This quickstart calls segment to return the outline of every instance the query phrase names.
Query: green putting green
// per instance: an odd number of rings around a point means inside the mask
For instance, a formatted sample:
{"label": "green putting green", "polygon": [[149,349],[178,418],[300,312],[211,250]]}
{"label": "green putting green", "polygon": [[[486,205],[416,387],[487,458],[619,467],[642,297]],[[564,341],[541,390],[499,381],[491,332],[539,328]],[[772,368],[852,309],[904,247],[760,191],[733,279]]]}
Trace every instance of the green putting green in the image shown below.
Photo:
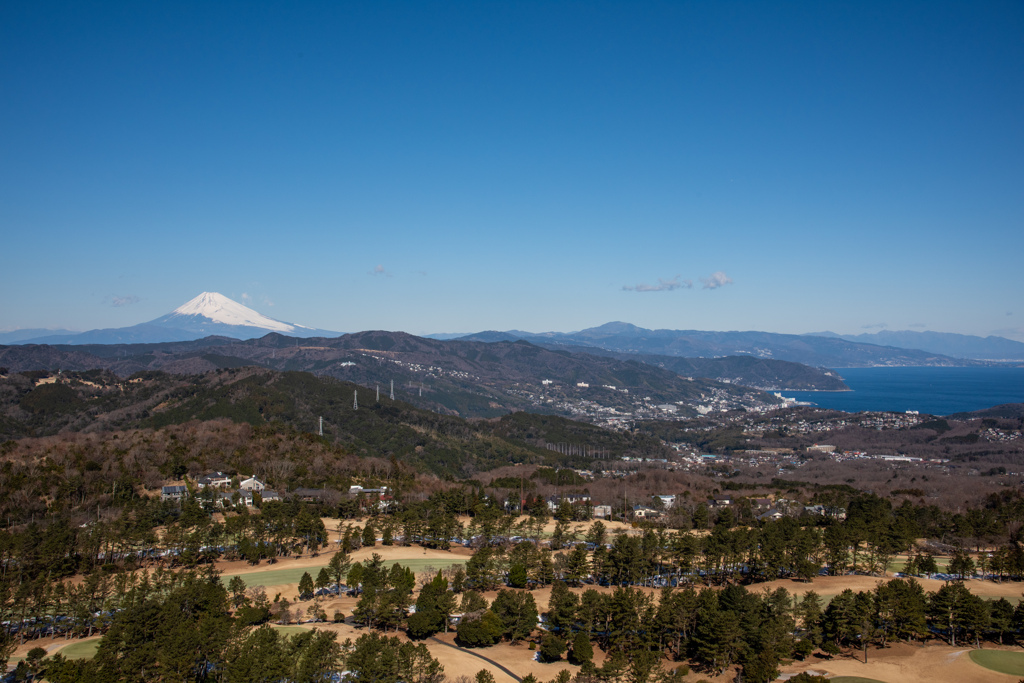
{"label": "green putting green", "polygon": [[[298,584],[304,572],[309,572],[310,576],[315,579],[322,567],[327,567],[326,562],[323,566],[307,567],[296,567],[226,574],[222,575],[221,579],[224,586],[235,576],[240,576],[248,586],[259,585],[271,587],[289,584]],[[449,558],[415,558],[385,561],[385,565],[389,567],[397,562],[403,566],[410,568],[416,573],[420,573],[429,567],[436,569],[442,569],[457,564],[464,564],[468,558],[460,557]]]}
{"label": "green putting green", "polygon": [[90,640],[82,641],[72,643],[60,649],[59,653],[68,659],[90,659],[94,657],[99,646],[100,638]]}
{"label": "green putting green", "polygon": [[983,667],[1002,673],[1017,676],[1024,675],[1024,652],[1017,651],[995,650],[971,650],[970,657],[973,662]]}
{"label": "green putting green", "polygon": [[[909,559],[905,556],[899,556],[890,561],[888,567],[888,571],[893,572],[902,572],[905,568]],[[948,570],[949,563],[951,562],[951,558],[945,557],[935,557],[936,564],[940,572],[944,572]]]}
{"label": "green putting green", "polygon": [[272,626],[276,631],[283,636],[291,636],[300,633],[308,632],[311,629],[299,626]]}
{"label": "green putting green", "polygon": [[278,586],[288,584],[297,584],[306,571],[315,579],[321,567],[299,567],[247,572],[235,574],[225,574],[221,576],[221,581],[225,586],[234,576],[240,576],[247,586],[261,585],[267,587]]}

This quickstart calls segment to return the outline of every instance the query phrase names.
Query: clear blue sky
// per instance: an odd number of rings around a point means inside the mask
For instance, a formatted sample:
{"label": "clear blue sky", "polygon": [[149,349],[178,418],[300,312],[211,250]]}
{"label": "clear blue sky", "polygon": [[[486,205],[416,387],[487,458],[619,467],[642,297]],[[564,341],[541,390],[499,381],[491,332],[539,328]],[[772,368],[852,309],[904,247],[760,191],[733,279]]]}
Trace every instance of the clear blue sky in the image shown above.
{"label": "clear blue sky", "polygon": [[0,5],[0,329],[119,327],[157,318],[202,291],[219,291],[277,319],[334,330],[392,329],[420,333],[509,329],[570,331],[617,320],[654,328],[856,333],[886,327],[1024,337],[1024,2],[759,2],[48,2],[44,0]]}

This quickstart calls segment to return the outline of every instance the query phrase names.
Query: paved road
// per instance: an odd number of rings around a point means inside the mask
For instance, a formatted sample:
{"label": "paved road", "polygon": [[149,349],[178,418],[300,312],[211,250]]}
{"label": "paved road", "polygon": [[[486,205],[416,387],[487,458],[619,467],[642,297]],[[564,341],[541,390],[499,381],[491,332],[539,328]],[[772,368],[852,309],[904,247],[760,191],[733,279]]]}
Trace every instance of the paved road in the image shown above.
{"label": "paved road", "polygon": [[441,640],[435,637],[431,637],[430,640],[438,644],[458,650],[476,657],[490,664],[506,674],[516,681],[521,681],[522,679],[509,669],[493,660],[482,655],[471,649],[463,648]]}

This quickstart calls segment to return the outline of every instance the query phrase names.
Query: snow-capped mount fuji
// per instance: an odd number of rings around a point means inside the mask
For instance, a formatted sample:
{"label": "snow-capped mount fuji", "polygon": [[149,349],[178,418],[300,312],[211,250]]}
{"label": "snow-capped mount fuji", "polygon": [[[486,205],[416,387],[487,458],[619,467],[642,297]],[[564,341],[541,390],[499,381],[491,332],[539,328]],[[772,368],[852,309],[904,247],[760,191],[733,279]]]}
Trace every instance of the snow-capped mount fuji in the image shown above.
{"label": "snow-capped mount fuji", "polygon": [[[168,314],[152,321],[148,324],[200,333],[213,334],[243,338],[253,338],[253,328],[263,331],[258,336],[271,332],[294,336],[323,336],[312,333],[317,331],[312,328],[275,320],[243,305],[219,293],[213,292],[204,292]],[[247,337],[237,337],[239,332],[247,334]],[[230,332],[222,328],[232,328]]]}
{"label": "snow-capped mount fuji", "polygon": [[72,335],[58,335],[36,338],[18,342],[22,344],[92,344],[147,343],[196,340],[209,336],[225,336],[243,340],[261,337],[271,332],[294,337],[338,337],[341,333],[275,320],[217,292],[203,292],[170,313],[145,323],[123,328],[99,329]]}

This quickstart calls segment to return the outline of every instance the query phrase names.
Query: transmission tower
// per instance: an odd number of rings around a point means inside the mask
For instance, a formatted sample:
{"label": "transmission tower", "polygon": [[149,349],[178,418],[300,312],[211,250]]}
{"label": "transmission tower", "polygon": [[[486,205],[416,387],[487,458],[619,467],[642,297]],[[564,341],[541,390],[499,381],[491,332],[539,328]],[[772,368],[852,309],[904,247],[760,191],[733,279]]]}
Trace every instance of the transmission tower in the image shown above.
{"label": "transmission tower", "polygon": [[354,390],[354,394],[353,409],[356,410],[358,409],[358,394],[357,390]]}
{"label": "transmission tower", "polygon": [[392,401],[395,399],[394,390],[394,383],[393,378],[390,383],[390,398]]}

